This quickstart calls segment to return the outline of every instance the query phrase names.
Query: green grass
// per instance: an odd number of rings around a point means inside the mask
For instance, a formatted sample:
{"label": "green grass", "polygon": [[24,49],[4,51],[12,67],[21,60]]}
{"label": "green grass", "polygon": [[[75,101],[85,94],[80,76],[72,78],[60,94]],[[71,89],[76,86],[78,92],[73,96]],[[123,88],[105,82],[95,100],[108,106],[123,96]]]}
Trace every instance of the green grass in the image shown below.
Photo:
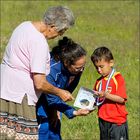
{"label": "green grass", "polygon": [[[65,36],[66,35],[70,37],[74,40],[81,44],[88,52],[87,57],[87,62],[86,67],[79,84],[74,93],[74,98],[78,90],[81,86],[92,88],[95,81],[99,75],[97,73],[90,60],[90,56],[95,48],[102,45],[106,46],[110,48],[114,55],[115,61],[115,66],[117,70],[121,72],[124,77],[126,81],[128,100],[126,105],[129,113],[128,118],[129,130],[129,134],[130,140],[140,140],[140,125],[139,121],[140,117],[140,107],[139,80],[139,26],[140,28],[139,19],[139,1],[135,0],[123,1],[79,1],[81,0],[73,1],[60,0],[54,1],[6,1],[2,0],[1,3],[1,58],[2,58],[4,50],[11,34],[13,30],[17,25],[23,21],[28,20],[40,20],[46,8],[53,5],[66,5],[70,7],[73,11],[76,18],[76,23],[74,27],[66,32]],[[98,120],[97,115],[97,110],[86,117],[79,117],[69,120],[63,115],[62,126],[62,136],[64,140],[98,140],[99,138]],[[51,47],[58,42],[56,41],[62,37],[58,37],[57,39],[49,41],[50,45]],[[72,102],[68,104],[74,104]]]}

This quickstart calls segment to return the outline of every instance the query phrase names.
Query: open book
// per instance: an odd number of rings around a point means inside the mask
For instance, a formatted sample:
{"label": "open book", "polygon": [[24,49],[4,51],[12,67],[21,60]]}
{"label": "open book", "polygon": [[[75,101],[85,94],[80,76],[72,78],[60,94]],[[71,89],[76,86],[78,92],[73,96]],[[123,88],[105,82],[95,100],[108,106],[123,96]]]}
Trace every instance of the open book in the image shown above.
{"label": "open book", "polygon": [[95,95],[95,91],[84,87],[81,87],[78,92],[77,96],[74,103],[74,106],[79,108],[93,110],[95,109],[95,104],[94,106],[96,99],[97,96]]}

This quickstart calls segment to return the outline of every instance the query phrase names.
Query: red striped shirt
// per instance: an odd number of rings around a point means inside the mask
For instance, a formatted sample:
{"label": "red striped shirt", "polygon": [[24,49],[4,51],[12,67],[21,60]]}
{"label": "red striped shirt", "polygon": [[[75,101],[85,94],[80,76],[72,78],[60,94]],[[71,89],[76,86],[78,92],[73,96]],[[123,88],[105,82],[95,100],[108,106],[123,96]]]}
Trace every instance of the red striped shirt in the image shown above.
{"label": "red striped shirt", "polygon": [[[99,105],[98,112],[98,116],[104,120],[110,122],[118,124],[122,124],[122,123],[126,122],[127,118],[128,111],[127,113],[126,109],[125,104],[126,103],[122,104],[111,101],[107,99],[106,98],[104,102],[100,107]],[[126,100],[127,100],[126,89],[124,78],[122,76],[119,72],[115,72],[113,76],[110,81],[108,88],[111,92],[109,93],[112,94],[117,95],[125,99]],[[93,89],[98,90],[99,88],[100,82],[102,79],[102,90],[105,90],[108,78],[105,78],[101,79],[101,78],[96,81],[95,88]]]}

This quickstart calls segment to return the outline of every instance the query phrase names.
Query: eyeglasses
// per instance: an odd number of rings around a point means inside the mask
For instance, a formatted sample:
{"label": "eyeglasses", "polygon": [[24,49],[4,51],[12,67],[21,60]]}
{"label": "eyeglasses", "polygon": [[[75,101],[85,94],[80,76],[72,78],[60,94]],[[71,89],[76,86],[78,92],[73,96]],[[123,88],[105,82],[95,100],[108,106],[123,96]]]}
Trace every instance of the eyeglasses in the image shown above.
{"label": "eyeglasses", "polygon": [[83,71],[85,67],[85,65],[84,65],[80,67],[76,67],[75,65],[71,65],[72,67],[76,72]]}
{"label": "eyeglasses", "polygon": [[58,34],[63,35],[64,33],[67,29],[65,28],[63,29],[59,31],[58,30]]}

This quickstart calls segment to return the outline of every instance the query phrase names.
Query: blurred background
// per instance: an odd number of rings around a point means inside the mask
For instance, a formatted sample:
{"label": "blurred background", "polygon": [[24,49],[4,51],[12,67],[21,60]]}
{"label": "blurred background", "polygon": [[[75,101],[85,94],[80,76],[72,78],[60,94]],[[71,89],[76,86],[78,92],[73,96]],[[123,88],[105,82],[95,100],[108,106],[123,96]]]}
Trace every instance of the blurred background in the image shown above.
{"label": "blurred background", "polygon": [[[102,46],[108,47],[112,52],[114,56],[115,62],[115,66],[116,70],[121,72],[125,79],[127,88],[128,102],[126,103],[127,109],[129,113],[128,117],[129,133],[130,140],[140,140],[140,111],[139,76],[139,51],[140,25],[139,0],[127,0],[129,1],[121,0],[111,1],[91,0],[87,1],[81,0],[55,0],[57,1],[49,0],[24,0],[20,1],[8,0],[1,0],[1,7],[0,12],[1,16],[0,23],[0,37],[1,43],[0,60],[2,59],[5,48],[12,33],[15,27],[22,22],[25,21],[41,20],[46,9],[51,6],[60,5],[65,5],[72,9],[74,13],[76,19],[76,23],[74,27],[67,31],[64,35],[71,38],[85,48],[87,52],[87,63],[81,79],[79,84],[73,94],[75,97],[80,87],[83,86],[92,89],[96,79],[99,77],[92,63],[91,62],[90,57],[95,48]],[[62,123],[62,138],[65,140],[99,140],[99,130],[98,125],[97,110],[96,110],[86,117],[77,117],[72,120],[68,120],[63,114]],[[57,38],[49,41],[50,49],[57,44],[58,40],[64,36],[61,36]],[[69,102],[68,104],[73,105],[73,102]]]}

